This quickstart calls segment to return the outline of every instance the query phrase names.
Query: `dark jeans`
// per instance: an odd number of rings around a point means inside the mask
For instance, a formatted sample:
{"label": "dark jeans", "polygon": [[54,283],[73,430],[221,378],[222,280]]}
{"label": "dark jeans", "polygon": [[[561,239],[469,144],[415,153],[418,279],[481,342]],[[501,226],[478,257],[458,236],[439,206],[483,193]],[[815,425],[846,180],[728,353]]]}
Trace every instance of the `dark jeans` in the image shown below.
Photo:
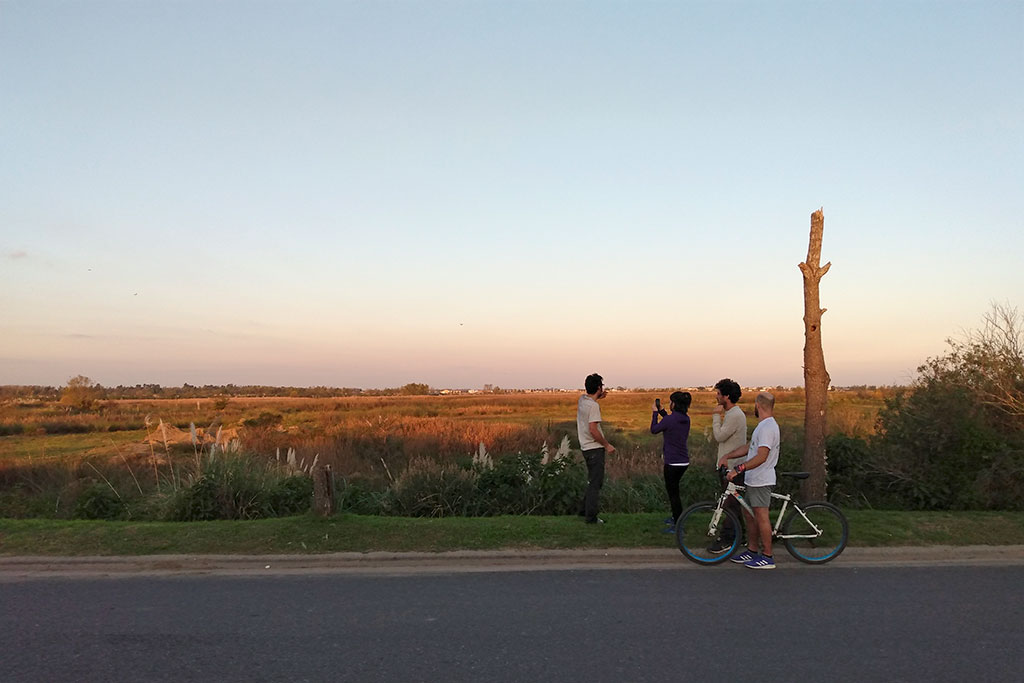
{"label": "dark jeans", "polygon": [[[742,538],[742,528],[737,530],[733,528],[730,518],[726,515],[723,520],[722,529],[720,535],[721,541],[725,543],[730,543],[737,533],[740,533]],[[727,510],[733,512],[742,525],[744,518],[742,509],[740,505],[734,497],[728,496],[723,507]],[[741,473],[732,480],[737,485],[744,485],[745,473]],[[723,490],[729,482],[722,477]]]}
{"label": "dark jeans", "polygon": [[584,498],[583,512],[586,521],[593,522],[597,520],[599,509],[599,496],[604,480],[605,458],[605,448],[584,450],[582,454],[586,464],[588,473],[588,485]]}
{"label": "dark jeans", "polygon": [[663,469],[664,479],[672,513],[673,523],[677,521],[682,511],[682,505],[680,497],[680,483],[681,479],[688,469],[688,466],[677,466],[665,464]]}

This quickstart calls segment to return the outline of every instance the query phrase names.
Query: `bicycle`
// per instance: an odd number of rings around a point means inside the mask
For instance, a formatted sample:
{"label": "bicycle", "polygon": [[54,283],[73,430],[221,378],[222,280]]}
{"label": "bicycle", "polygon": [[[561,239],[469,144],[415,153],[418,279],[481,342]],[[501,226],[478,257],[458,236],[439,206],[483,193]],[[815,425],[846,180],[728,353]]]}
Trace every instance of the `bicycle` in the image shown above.
{"label": "bicycle", "polygon": [[[781,540],[790,554],[798,560],[810,564],[822,564],[837,558],[846,547],[849,532],[847,520],[837,506],[824,501],[809,502],[803,505],[798,504],[791,495],[772,492],[771,497],[784,501],[772,528],[772,538]],[[676,540],[682,554],[695,563],[702,565],[714,565],[725,561],[735,554],[741,542],[741,525],[735,514],[723,506],[731,495],[748,513],[753,514],[752,508],[740,494],[746,488],[730,481],[717,501],[704,501],[693,504],[682,513],[676,523]],[[724,544],[715,547],[726,518],[731,522],[731,528],[735,531],[731,546]],[[778,476],[796,480],[807,479],[809,472],[780,472]],[[791,506],[794,513],[787,516],[787,511]],[[721,468],[720,475],[724,474],[725,468]]]}

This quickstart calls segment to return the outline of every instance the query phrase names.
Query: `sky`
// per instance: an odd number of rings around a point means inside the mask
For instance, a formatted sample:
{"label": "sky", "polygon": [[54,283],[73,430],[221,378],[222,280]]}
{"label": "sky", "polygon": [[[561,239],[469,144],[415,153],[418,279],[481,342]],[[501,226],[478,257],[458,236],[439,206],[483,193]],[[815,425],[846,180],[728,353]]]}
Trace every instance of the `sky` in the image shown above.
{"label": "sky", "polygon": [[946,340],[978,327],[994,301],[1024,308],[1024,2],[657,2],[637,1],[139,2],[0,0],[0,384],[60,385],[80,373],[106,386],[137,383],[382,387],[422,381],[435,387],[580,388],[587,373],[600,372],[609,386],[698,386],[729,376],[746,386],[803,384],[803,281],[797,265],[806,258],[811,212],[825,210],[822,262],[833,264],[820,285],[824,353],[834,385],[907,384],[921,363],[946,351]]}

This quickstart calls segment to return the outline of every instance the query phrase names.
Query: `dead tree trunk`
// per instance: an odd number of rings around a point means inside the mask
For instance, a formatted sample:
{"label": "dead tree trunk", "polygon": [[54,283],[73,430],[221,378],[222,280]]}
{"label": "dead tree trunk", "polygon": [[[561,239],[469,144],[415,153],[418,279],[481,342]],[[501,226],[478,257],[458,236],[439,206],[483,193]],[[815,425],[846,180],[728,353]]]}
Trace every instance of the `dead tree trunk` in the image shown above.
{"label": "dead tree trunk", "polygon": [[821,316],[827,311],[819,306],[819,282],[831,266],[831,262],[819,267],[824,220],[823,210],[819,209],[811,215],[811,223],[808,254],[805,262],[798,264],[803,276],[805,340],[804,353],[804,382],[806,402],[805,413],[805,444],[802,465],[810,474],[809,478],[803,481],[801,494],[805,500],[824,500],[826,495],[826,462],[825,441],[827,422],[827,403],[830,378],[825,365],[821,339]]}
{"label": "dead tree trunk", "polygon": [[320,465],[312,470],[314,489],[314,504],[313,506],[315,514],[324,517],[328,517],[335,512],[335,506],[333,472],[330,465]]}

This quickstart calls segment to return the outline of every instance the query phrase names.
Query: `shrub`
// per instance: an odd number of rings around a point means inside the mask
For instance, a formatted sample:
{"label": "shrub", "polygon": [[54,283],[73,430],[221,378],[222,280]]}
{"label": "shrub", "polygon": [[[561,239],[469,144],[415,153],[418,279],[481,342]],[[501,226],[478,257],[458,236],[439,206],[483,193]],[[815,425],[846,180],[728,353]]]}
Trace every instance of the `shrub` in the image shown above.
{"label": "shrub", "polygon": [[[257,456],[242,453],[202,457],[198,473],[193,474],[188,485],[178,490],[171,496],[166,513],[169,519],[176,521],[205,521],[217,519],[253,519],[291,514],[308,510],[313,487],[305,475],[288,475],[272,463]],[[307,482],[299,482],[299,477]]]}
{"label": "shrub", "polygon": [[876,435],[869,440],[867,449],[853,441],[832,441],[841,462],[833,467],[842,496],[914,509],[1019,508],[1024,481],[1024,343],[1016,310],[997,305],[985,318],[983,329],[969,333],[962,341],[949,340],[950,350],[943,356],[929,360],[918,368],[919,376],[910,388],[887,397],[878,417]]}
{"label": "shrub", "polygon": [[546,464],[542,462],[542,454],[530,455],[517,454],[497,458],[492,468],[483,468],[477,464],[476,501],[470,514],[486,516],[510,514],[537,514],[550,515],[573,514],[578,507],[586,486],[586,472],[581,463],[573,458],[554,459]]}
{"label": "shrub", "polygon": [[19,423],[13,423],[9,424],[0,424],[0,436],[6,436],[22,434],[24,431],[24,426]]}
{"label": "shrub", "polygon": [[112,520],[124,518],[127,510],[119,495],[106,484],[96,483],[91,486],[81,493],[75,506],[74,517],[84,519],[97,519]]}
{"label": "shrub", "polygon": [[[680,495],[684,508],[691,504],[699,501],[716,499],[722,493],[717,473],[711,466],[702,466],[692,461],[681,482]],[[661,479],[662,488],[663,508],[668,505],[667,493],[664,492],[664,483]]]}
{"label": "shrub", "polygon": [[[876,450],[869,462],[882,486],[912,509],[966,509],[1000,505],[983,487],[981,482],[994,481],[993,465],[998,454],[1011,454],[1022,450],[1019,438],[1007,433],[982,405],[973,400],[969,390],[942,377],[926,375],[910,392],[898,394],[887,401],[879,416],[879,437],[872,443]],[[1001,473],[1005,477],[1020,477],[1014,470]]]}
{"label": "shrub", "polygon": [[537,474],[537,497],[536,514],[556,515],[575,514],[583,497],[587,483],[586,470],[582,463],[574,459],[555,460],[541,467]]}
{"label": "shrub", "polygon": [[313,491],[313,482],[309,476],[297,474],[285,477],[272,486],[269,491],[270,505],[274,516],[290,516],[308,512],[311,506]]}
{"label": "shrub", "polygon": [[93,430],[90,425],[80,422],[54,421],[42,421],[39,426],[48,434],[74,434],[87,433]]}
{"label": "shrub", "polygon": [[341,484],[339,492],[338,509],[361,515],[387,514],[397,507],[392,490],[387,487],[375,487],[365,480],[358,478],[354,478],[350,480],[340,480]]}
{"label": "shrub", "polygon": [[60,403],[74,410],[85,411],[92,409],[102,392],[100,385],[96,384],[89,378],[82,375],[79,375],[70,379],[61,393]]}
{"label": "shrub", "polygon": [[475,489],[475,476],[473,472],[451,467],[440,467],[430,461],[414,460],[398,479],[393,487],[394,500],[397,514],[421,517],[440,517],[465,515],[472,503]]}
{"label": "shrub", "polygon": [[279,414],[270,412],[262,412],[258,417],[246,419],[242,421],[242,425],[246,427],[255,429],[262,428],[269,428],[279,425],[283,420],[283,416]]}

